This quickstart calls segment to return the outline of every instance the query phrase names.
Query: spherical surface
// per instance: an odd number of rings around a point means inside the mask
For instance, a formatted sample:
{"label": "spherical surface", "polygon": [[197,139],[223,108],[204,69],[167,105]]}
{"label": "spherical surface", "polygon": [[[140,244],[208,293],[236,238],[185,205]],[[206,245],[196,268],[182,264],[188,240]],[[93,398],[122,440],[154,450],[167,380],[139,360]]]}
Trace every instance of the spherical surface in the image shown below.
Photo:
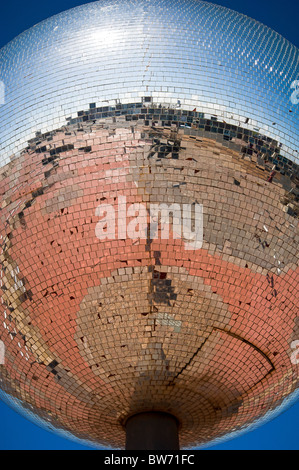
{"label": "spherical surface", "polygon": [[[125,422],[132,414],[161,410],[178,418],[181,447],[203,446],[260,424],[282,410],[298,395],[298,359],[295,351],[299,341],[298,302],[299,179],[298,162],[298,50],[281,36],[258,22],[220,6],[194,0],[104,1],[87,4],[53,17],[23,33],[0,51],[0,78],[6,90],[0,108],[1,176],[0,339],[5,352],[0,365],[1,398],[40,425],[91,445],[123,448],[125,441]],[[163,217],[150,217],[156,207],[169,213],[166,237]],[[191,233],[202,234],[194,245]]]}

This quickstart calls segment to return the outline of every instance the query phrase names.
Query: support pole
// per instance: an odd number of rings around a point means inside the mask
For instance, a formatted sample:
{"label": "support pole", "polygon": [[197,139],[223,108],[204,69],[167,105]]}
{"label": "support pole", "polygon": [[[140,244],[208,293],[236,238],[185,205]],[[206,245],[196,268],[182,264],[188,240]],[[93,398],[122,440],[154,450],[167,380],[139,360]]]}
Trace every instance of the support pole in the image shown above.
{"label": "support pole", "polygon": [[144,412],[131,416],[126,423],[126,450],[179,450],[178,423],[175,417],[169,414],[161,412]]}

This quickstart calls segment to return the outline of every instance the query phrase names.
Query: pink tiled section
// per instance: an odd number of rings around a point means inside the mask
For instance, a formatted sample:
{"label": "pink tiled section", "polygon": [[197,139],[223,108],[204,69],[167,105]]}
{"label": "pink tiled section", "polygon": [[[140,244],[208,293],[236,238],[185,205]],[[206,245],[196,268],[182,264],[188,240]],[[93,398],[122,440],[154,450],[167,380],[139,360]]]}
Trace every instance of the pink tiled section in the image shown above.
{"label": "pink tiled section", "polygon": [[[1,369],[4,390],[32,406],[37,415],[86,439],[119,447],[124,445],[123,421],[131,414],[148,409],[166,410],[176,415],[181,422],[181,446],[196,445],[246,425],[273,408],[296,388],[298,367],[291,362],[291,342],[297,339],[298,271],[297,245],[299,220],[287,214],[281,199],[285,192],[279,184],[268,183],[265,176],[254,166],[241,160],[238,154],[212,141],[190,138],[181,133],[174,136],[166,129],[154,130],[120,122],[107,124],[107,130],[99,125],[81,134],[58,132],[42,153],[37,148],[28,150],[2,170],[1,195],[1,314],[0,337],[5,343],[7,352],[5,364]],[[95,208],[104,203],[113,206],[118,217],[118,196],[126,196],[127,204],[144,203],[148,211],[150,203],[204,204],[204,243],[200,250],[186,250],[183,239],[170,240],[130,239],[99,240],[95,234],[99,220]],[[158,157],[158,150],[172,137],[180,144],[179,158]],[[69,144],[75,148],[64,151],[52,152]]]}

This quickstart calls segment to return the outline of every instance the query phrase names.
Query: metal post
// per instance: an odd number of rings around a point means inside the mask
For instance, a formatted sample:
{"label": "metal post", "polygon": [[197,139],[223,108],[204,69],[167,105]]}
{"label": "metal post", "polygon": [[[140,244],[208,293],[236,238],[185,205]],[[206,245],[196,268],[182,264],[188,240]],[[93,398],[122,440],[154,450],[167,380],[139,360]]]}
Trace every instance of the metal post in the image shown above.
{"label": "metal post", "polygon": [[178,423],[175,417],[169,414],[161,412],[144,412],[131,416],[126,423],[126,450],[179,450]]}

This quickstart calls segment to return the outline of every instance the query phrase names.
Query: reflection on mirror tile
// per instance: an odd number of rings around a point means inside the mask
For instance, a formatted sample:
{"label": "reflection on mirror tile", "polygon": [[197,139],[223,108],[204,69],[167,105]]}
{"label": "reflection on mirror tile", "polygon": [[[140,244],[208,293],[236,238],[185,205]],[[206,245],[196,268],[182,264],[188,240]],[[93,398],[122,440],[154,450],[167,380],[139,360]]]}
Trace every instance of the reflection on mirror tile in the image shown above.
{"label": "reflection on mirror tile", "polygon": [[[46,20],[23,33],[0,50],[0,79],[6,93],[0,104],[0,179],[1,183],[0,242],[0,339],[5,347],[5,357],[0,366],[0,397],[29,419],[61,435],[97,447],[124,448],[125,438],[124,424],[128,416],[146,410],[166,410],[181,422],[180,447],[203,447],[254,428],[286,409],[298,396],[298,364],[295,347],[299,339],[298,306],[299,177],[298,138],[299,74],[297,49],[280,35],[255,20],[217,5],[195,0],[102,0],[69,10]],[[125,237],[99,239],[96,234],[98,206],[105,203],[119,215],[118,196],[125,196],[128,204],[143,204],[148,214],[151,204],[203,205],[203,243],[200,249],[185,250],[184,240],[173,237],[178,229],[173,221],[172,239]],[[123,229],[122,219],[118,220],[118,235]]]}

